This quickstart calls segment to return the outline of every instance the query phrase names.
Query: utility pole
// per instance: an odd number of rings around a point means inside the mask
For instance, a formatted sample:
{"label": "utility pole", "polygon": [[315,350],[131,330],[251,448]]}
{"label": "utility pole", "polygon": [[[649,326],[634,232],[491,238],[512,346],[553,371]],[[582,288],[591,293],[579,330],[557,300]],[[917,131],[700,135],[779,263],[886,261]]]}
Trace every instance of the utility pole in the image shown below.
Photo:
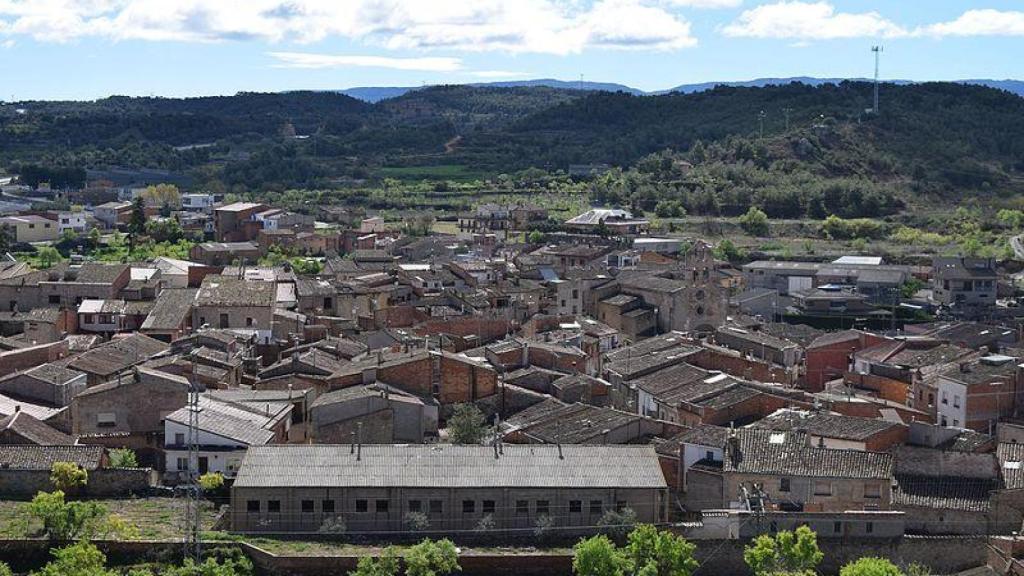
{"label": "utility pole", "polygon": [[874,45],[871,49],[874,54],[875,58],[874,84],[873,105],[872,111],[875,115],[879,114],[879,76],[880,54],[883,50],[883,47],[879,45]]}
{"label": "utility pole", "polygon": [[201,528],[200,509],[202,495],[198,472],[199,424],[199,389],[196,383],[195,366],[197,353],[193,350],[191,361],[191,378],[189,384],[188,401],[187,406],[189,415],[187,440],[188,444],[188,479],[186,501],[184,550],[182,555],[186,558],[192,558],[198,565],[201,561],[201,539],[200,532]]}
{"label": "utility pole", "polygon": [[764,122],[766,115],[765,111],[761,110],[758,114],[759,130],[759,139],[763,139],[764,133]]}

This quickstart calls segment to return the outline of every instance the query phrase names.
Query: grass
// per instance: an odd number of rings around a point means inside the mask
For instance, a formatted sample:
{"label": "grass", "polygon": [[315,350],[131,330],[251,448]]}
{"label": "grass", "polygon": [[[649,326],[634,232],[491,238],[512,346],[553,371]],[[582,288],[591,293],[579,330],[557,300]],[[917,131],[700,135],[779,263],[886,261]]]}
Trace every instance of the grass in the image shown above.
{"label": "grass", "polygon": [[[130,530],[130,539],[139,540],[154,540],[177,539],[183,537],[184,500],[156,497],[140,499],[105,499],[96,501],[106,506],[110,513],[126,523]],[[0,538],[24,538],[38,536],[42,529],[41,523],[27,513],[28,502],[0,501]],[[204,501],[202,518],[205,529],[210,529],[214,520],[213,505]]]}

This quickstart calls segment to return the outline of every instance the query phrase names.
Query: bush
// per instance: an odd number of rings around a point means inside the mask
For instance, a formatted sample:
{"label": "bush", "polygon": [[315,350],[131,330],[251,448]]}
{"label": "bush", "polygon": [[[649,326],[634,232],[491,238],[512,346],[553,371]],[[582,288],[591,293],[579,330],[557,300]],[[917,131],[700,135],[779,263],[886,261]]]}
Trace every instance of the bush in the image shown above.
{"label": "bush", "polygon": [[425,513],[419,512],[408,512],[404,517],[404,523],[408,530],[413,531],[420,532],[428,530],[430,527],[430,522],[428,517]]}
{"label": "bush", "polygon": [[755,576],[775,576],[779,574],[813,574],[816,567],[824,557],[817,544],[815,533],[806,526],[802,526],[793,531],[781,531],[774,535],[762,535],[757,537],[752,544],[744,549],[744,560]]}
{"label": "bush", "polygon": [[763,211],[756,207],[751,206],[746,213],[739,217],[739,223],[742,229],[752,236],[767,236],[769,232],[769,222],[767,214]]}
{"label": "bush", "polygon": [[67,462],[55,462],[51,468],[50,481],[57,490],[66,493],[74,490],[87,484],[88,478],[87,472],[75,463]]}
{"label": "bush", "polygon": [[554,519],[550,515],[541,515],[536,518],[533,533],[535,538],[539,540],[544,540],[550,535],[555,525]]}
{"label": "bush", "polygon": [[349,576],[396,576],[399,571],[399,559],[393,548],[389,546],[384,551],[379,557],[368,556],[364,556],[360,558],[354,571],[349,573]]}
{"label": "bush", "polygon": [[50,539],[56,541],[70,541],[93,535],[108,515],[107,509],[96,502],[66,501],[64,492],[58,490],[53,492],[39,492],[28,505],[28,513],[42,522],[45,535]]}
{"label": "bush", "polygon": [[110,456],[111,466],[115,468],[138,468],[139,465],[136,453],[132,450],[127,448],[119,448],[110,451]]}
{"label": "bush", "polygon": [[54,559],[40,570],[34,573],[34,576],[114,576],[115,572],[105,569],[106,556],[92,544],[83,541],[76,544],[51,551]]}
{"label": "bush", "polygon": [[458,561],[458,552],[452,541],[445,539],[436,541],[426,540],[411,547],[405,556],[406,576],[441,576],[461,571]]}
{"label": "bush", "polygon": [[635,512],[630,508],[626,507],[619,511],[615,510],[607,510],[598,521],[597,526],[602,528],[608,534],[618,539],[625,538],[637,523],[637,517]]}
{"label": "bush", "polygon": [[630,567],[630,562],[608,537],[603,534],[581,540],[574,546],[573,563],[573,572],[578,576],[624,576]]}
{"label": "bush", "polygon": [[344,534],[347,530],[347,525],[343,517],[339,516],[336,516],[324,519],[318,530],[318,532],[325,534],[333,534],[337,535]]}
{"label": "bush", "polygon": [[220,490],[224,485],[224,478],[221,473],[213,472],[209,472],[201,475],[198,479],[199,484],[203,491],[210,492],[215,492]]}
{"label": "bush", "polygon": [[840,576],[903,576],[903,572],[889,560],[883,558],[871,557],[864,557],[843,566],[840,571]]}
{"label": "bush", "polygon": [[488,531],[492,530],[496,527],[496,523],[492,514],[486,514],[481,517],[476,526],[476,531]]}

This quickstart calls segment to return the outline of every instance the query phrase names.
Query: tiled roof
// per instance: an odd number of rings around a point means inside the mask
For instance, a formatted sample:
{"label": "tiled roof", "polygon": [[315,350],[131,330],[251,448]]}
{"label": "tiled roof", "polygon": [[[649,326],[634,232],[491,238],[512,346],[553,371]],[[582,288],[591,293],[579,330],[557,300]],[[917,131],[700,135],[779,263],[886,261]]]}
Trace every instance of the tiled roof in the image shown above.
{"label": "tiled roof", "polygon": [[0,419],[0,432],[9,431],[36,445],[45,446],[61,446],[74,444],[74,438],[55,429],[23,411],[19,411],[4,418]]}
{"label": "tiled roof", "polygon": [[139,333],[135,333],[129,336],[112,340],[84,353],[69,363],[69,367],[84,372],[106,376],[114,374],[135,364],[143,362],[153,356],[168,349],[168,344]]}
{"label": "tiled roof", "polygon": [[72,445],[50,446],[18,445],[0,446],[0,469],[17,470],[32,470],[49,471],[55,462],[73,462],[88,471],[96,470],[100,467],[104,453],[104,447],[93,445]]}
{"label": "tiled roof", "polygon": [[153,308],[141,326],[142,330],[171,330],[178,329],[191,312],[192,306],[198,290],[186,288],[184,289],[166,289],[160,292]]}
{"label": "tiled roof", "polygon": [[948,477],[896,474],[892,497],[893,503],[896,507],[923,507],[944,510],[956,510],[974,512],[987,512],[990,507],[990,494],[1001,487],[998,479]]}
{"label": "tiled roof", "polygon": [[274,282],[254,281],[224,276],[206,276],[196,298],[196,306],[272,306],[276,298],[276,286]]}
{"label": "tiled roof", "polygon": [[682,443],[705,446],[720,447],[724,446],[729,433],[729,429],[724,427],[705,424],[701,424],[681,434],[680,439]]}
{"label": "tiled roof", "polygon": [[999,443],[996,453],[999,461],[1003,479],[1007,489],[1014,490],[1024,488],[1024,444],[1012,443]]}
{"label": "tiled roof", "polygon": [[865,479],[891,479],[894,463],[892,454],[825,448],[810,446],[805,433],[747,429],[735,431],[739,446],[729,448],[731,441],[727,439],[724,471],[731,473]]}
{"label": "tiled roof", "polygon": [[664,489],[667,485],[653,447],[640,445],[597,446],[593,445],[505,445],[496,459],[493,447],[461,445],[363,445],[359,454],[351,454],[349,445],[275,445],[249,448],[235,482],[234,487],[387,487],[428,488],[442,486],[449,488],[604,488]]}
{"label": "tiled roof", "polygon": [[[266,410],[258,409],[245,404],[221,401],[202,395],[199,404],[198,426],[201,431],[252,446],[265,444],[273,440],[275,434],[272,429],[282,417],[287,417],[292,407],[289,403],[266,403]],[[166,416],[166,420],[187,425],[189,420],[189,408],[186,406]]]}
{"label": "tiled roof", "polygon": [[35,379],[52,384],[59,385],[64,384],[82,375],[84,373],[71,369],[59,364],[51,363],[41,365],[24,372],[25,375],[28,375]]}
{"label": "tiled roof", "polygon": [[81,265],[76,278],[76,282],[84,283],[111,284],[127,270],[131,267],[127,264],[113,264],[91,263],[86,263]]}
{"label": "tiled roof", "polygon": [[802,430],[813,436],[858,441],[864,441],[878,434],[903,425],[878,419],[850,416],[820,411],[807,411],[782,409],[753,424],[752,428],[786,431]]}

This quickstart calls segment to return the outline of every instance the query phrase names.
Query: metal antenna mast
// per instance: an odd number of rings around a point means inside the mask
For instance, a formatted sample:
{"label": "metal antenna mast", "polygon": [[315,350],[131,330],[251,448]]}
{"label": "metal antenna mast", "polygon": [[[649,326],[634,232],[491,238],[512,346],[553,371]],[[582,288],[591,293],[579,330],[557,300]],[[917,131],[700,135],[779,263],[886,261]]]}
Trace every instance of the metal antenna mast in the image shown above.
{"label": "metal antenna mast", "polygon": [[879,45],[874,45],[871,49],[874,54],[875,58],[874,84],[873,103],[872,112],[877,115],[879,112],[879,75],[880,53],[883,51],[883,47]]}
{"label": "metal antenna mast", "polygon": [[193,559],[198,565],[201,561],[201,531],[200,507],[202,494],[199,482],[199,458],[198,454],[199,444],[199,389],[196,383],[195,371],[196,351],[192,352],[191,378],[189,383],[188,404],[188,412],[189,416],[187,437],[188,447],[188,463],[187,468],[188,478],[186,502],[185,534],[184,543],[184,557]]}

